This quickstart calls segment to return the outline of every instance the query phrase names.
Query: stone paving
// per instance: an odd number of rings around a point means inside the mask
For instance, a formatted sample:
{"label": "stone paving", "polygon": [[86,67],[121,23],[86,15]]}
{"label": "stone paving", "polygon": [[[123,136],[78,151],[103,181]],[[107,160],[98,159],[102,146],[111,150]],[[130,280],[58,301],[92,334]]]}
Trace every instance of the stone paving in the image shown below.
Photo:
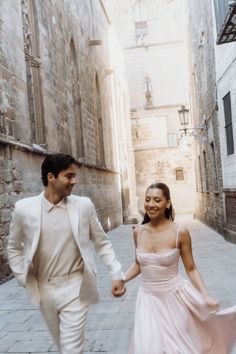
{"label": "stone paving", "polygon": [[[105,268],[98,259],[99,275],[98,279],[101,297],[101,303],[91,306],[87,323],[86,331],[85,354],[99,353],[118,354],[126,354],[132,330],[135,302],[139,279],[138,278],[127,285],[127,293],[123,298],[115,299],[110,296],[110,278]],[[48,353],[59,354],[50,336],[38,310],[33,307],[27,299],[24,290],[19,287],[14,279],[0,286],[0,354],[6,353],[23,354],[44,354]],[[209,289],[220,299],[223,308],[236,304],[236,245],[225,242],[221,236],[201,223],[195,220],[181,220],[181,223],[187,224],[192,234],[194,254],[197,265]],[[134,250],[132,240],[132,228],[129,224],[117,228],[108,234],[113,244],[119,259],[125,270],[134,258]],[[236,348],[232,353],[236,354]]]}

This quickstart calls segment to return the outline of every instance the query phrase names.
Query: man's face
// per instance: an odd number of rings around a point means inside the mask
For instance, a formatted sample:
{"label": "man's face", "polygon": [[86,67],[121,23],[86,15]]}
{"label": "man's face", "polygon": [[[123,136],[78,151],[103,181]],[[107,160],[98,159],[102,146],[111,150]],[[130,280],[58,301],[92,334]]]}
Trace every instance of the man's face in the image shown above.
{"label": "man's face", "polygon": [[52,174],[48,174],[48,182],[54,193],[56,193],[62,197],[68,196],[71,194],[73,186],[77,183],[76,175],[77,169],[76,165],[72,164],[67,169],[62,171],[59,173],[57,178]]}

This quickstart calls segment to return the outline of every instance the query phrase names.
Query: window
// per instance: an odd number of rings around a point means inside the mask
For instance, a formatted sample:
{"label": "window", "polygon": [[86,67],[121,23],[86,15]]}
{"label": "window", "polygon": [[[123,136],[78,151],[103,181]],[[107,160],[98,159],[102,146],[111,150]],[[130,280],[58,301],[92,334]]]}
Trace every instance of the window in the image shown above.
{"label": "window", "polygon": [[28,101],[29,113],[31,124],[31,137],[33,143],[43,144],[45,143],[43,109],[41,87],[41,80],[40,71],[41,63],[39,50],[38,43],[38,31],[37,14],[36,9],[35,2],[22,0],[21,4],[22,8],[23,33],[24,45],[24,50],[26,65],[26,75],[27,89]]}
{"label": "window", "polygon": [[134,14],[134,18],[135,32],[136,42],[138,45],[142,45],[143,43],[144,37],[147,36],[148,32],[147,11],[147,5],[145,0],[136,0],[134,4],[133,12]]}
{"label": "window", "polygon": [[177,181],[181,181],[184,180],[184,173],[183,168],[176,168],[175,171],[176,179]]}
{"label": "window", "polygon": [[227,147],[227,155],[230,155],[234,153],[234,148],[233,129],[232,122],[231,103],[230,92],[228,92],[226,96],[223,99],[224,108],[225,122],[226,141]]}
{"label": "window", "polygon": [[236,226],[236,193],[234,192],[227,192],[225,195],[225,200],[226,212],[227,222],[228,224]]}
{"label": "window", "polygon": [[208,171],[207,160],[205,151],[203,151],[204,168],[205,178],[205,191],[209,191],[209,187],[208,176]]}
{"label": "window", "polygon": [[213,172],[212,170],[213,182],[214,190],[217,191],[218,189],[218,174],[216,162],[215,150],[214,146],[214,142],[211,142],[210,146],[211,148],[211,155],[213,170],[212,168]]}
{"label": "window", "polygon": [[135,32],[136,38],[142,37],[142,38],[148,34],[148,30],[147,21],[137,21],[139,22],[135,22]]}
{"label": "window", "polygon": [[95,78],[96,92],[96,111],[97,125],[96,144],[96,161],[97,165],[104,166],[105,166],[105,156],[104,145],[103,126],[102,107],[102,101],[99,81],[97,73]]}
{"label": "window", "polygon": [[153,105],[152,98],[152,92],[151,83],[149,77],[146,77],[145,80],[145,95],[146,103],[146,107],[149,107]]}
{"label": "window", "polygon": [[199,186],[198,190],[202,192],[203,191],[203,187],[202,172],[201,162],[201,158],[199,155],[198,157],[199,173],[199,180],[198,178],[199,182]]}
{"label": "window", "polygon": [[[74,121],[69,125],[73,128],[70,129],[70,134],[74,141],[76,145],[76,152],[73,151],[74,154],[79,157],[83,157],[84,155],[83,136],[82,132],[81,107],[81,100],[80,93],[79,78],[77,64],[77,59],[74,41],[71,37],[70,46],[70,94],[72,97]],[[71,139],[67,140],[70,141]]]}

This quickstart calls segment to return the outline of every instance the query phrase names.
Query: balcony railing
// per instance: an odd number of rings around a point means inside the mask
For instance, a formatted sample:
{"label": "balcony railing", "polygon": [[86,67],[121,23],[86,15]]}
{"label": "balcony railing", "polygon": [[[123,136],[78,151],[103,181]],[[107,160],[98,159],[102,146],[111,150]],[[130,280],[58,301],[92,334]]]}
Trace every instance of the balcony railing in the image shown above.
{"label": "balcony railing", "polygon": [[236,41],[236,0],[232,1],[226,0],[214,0],[215,6],[216,21],[217,27],[218,36],[217,37],[217,44],[222,44],[229,43],[235,41]]}

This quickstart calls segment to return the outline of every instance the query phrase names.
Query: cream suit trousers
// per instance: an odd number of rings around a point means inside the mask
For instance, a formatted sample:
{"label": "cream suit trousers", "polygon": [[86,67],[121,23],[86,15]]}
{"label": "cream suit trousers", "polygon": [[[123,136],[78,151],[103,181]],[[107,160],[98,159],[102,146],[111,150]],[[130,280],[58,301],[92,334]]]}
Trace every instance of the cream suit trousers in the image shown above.
{"label": "cream suit trousers", "polygon": [[66,277],[57,277],[50,280],[41,280],[38,282],[41,301],[41,309],[43,316],[46,321],[50,331],[57,345],[60,350],[61,354],[84,354],[84,339],[85,325],[89,304],[81,301],[79,295],[82,278],[82,274],[78,273],[73,273]]}

